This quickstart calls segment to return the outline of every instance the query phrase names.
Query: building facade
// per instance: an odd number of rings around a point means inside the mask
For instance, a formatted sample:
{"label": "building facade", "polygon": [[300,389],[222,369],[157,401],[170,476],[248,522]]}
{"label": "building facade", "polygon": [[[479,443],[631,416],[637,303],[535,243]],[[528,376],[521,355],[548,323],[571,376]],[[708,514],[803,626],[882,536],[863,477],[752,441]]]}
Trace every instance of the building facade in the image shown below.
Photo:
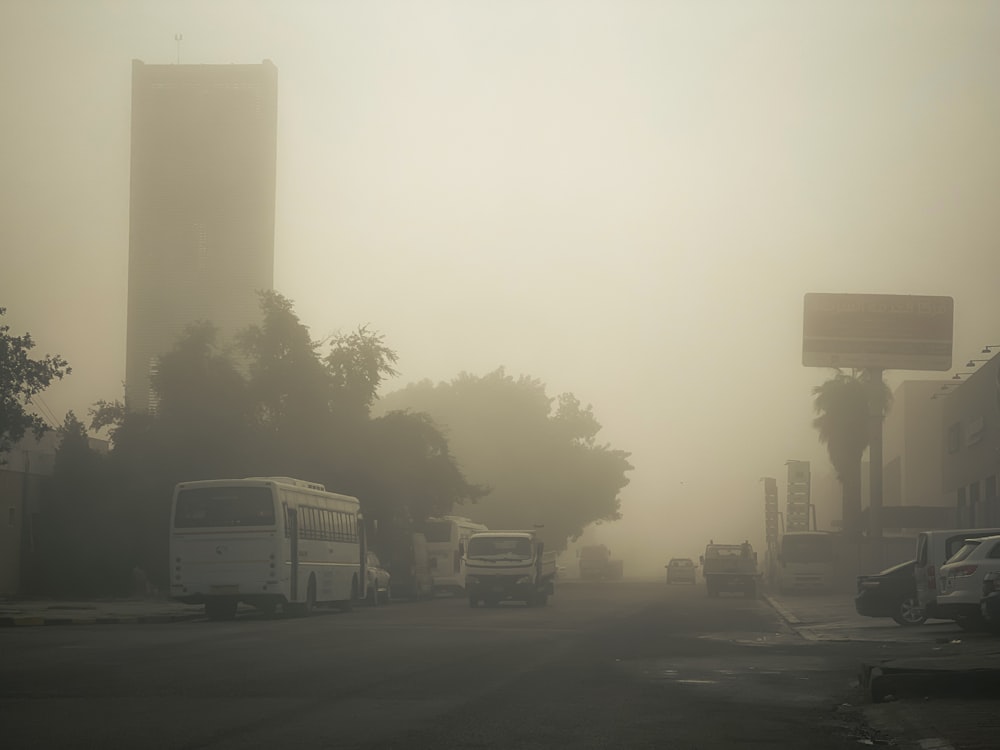
{"label": "building facade", "polygon": [[956,521],[961,526],[974,528],[1000,525],[1000,507],[998,503],[997,480],[1000,469],[1000,356],[993,356],[942,399],[942,471],[943,487],[956,511]]}
{"label": "building facade", "polygon": [[149,381],[159,356],[171,350],[184,330],[195,321],[209,321],[218,328],[221,344],[238,331],[259,320],[258,291],[273,289],[277,107],[277,70],[269,60],[259,65],[148,65],[134,59],[132,71],[131,175],[125,401],[131,411],[149,411],[157,406]]}
{"label": "building facade", "polygon": [[942,460],[943,441],[940,428],[944,399],[939,397],[944,380],[905,380],[894,390],[892,406],[883,426],[883,503],[885,507],[900,506],[939,507],[952,505],[953,501],[942,487]]}

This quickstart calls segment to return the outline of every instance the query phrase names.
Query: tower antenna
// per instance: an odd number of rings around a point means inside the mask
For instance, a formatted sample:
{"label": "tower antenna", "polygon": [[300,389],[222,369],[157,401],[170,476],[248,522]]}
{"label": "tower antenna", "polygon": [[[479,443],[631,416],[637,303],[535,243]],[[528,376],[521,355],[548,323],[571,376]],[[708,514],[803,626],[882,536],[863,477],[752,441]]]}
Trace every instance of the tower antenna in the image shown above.
{"label": "tower antenna", "polygon": [[183,39],[183,35],[179,33],[174,35],[174,39],[176,43],[177,51],[177,64],[180,64],[180,46]]}

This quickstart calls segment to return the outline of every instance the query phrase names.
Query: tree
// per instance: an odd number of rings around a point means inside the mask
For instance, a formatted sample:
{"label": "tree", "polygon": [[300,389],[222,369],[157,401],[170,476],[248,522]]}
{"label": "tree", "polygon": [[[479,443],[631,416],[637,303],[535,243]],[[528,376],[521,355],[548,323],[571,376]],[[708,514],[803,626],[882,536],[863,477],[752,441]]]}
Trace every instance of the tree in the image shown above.
{"label": "tree", "polygon": [[529,528],[536,524],[544,527],[543,535],[552,549],[563,549],[568,540],[578,538],[589,523],[620,518],[619,492],[628,484],[629,453],[595,443],[601,427],[589,405],[584,408],[573,394],[559,395],[555,410],[542,382],[524,375],[515,380],[501,368],[480,378],[464,372],[450,382],[433,385],[429,381],[413,384],[382,399],[379,406],[386,410],[404,410],[427,413],[444,432],[458,464],[471,481],[491,488],[489,495],[462,512],[493,528]]}
{"label": "tree", "polygon": [[335,403],[339,408],[356,411],[363,410],[366,415],[377,396],[379,387],[384,379],[398,374],[393,366],[397,360],[397,353],[385,346],[383,336],[371,331],[365,326],[361,326],[353,333],[334,337],[331,343],[331,350],[324,360],[331,377],[336,396]]}
{"label": "tree", "polygon": [[241,333],[236,344],[242,360],[217,346],[215,328],[207,322],[190,326],[171,352],[160,357],[152,385],[159,403],[153,414],[128,412],[120,402],[99,402],[91,412],[93,429],[109,429],[113,447],[110,464],[115,480],[114,497],[128,498],[139,563],[159,586],[168,584],[166,536],[172,487],[179,482],[206,478],[282,475],[320,482],[335,491],[358,496],[366,518],[391,523],[398,519],[421,520],[429,513],[481,495],[483,489],[467,483],[449,451],[447,440],[433,423],[411,414],[372,420],[368,409],[383,378],[394,373],[395,353],[384,344],[382,336],[365,328],[331,340],[328,354],[322,352],[323,343],[313,342],[289,300],[274,291],[260,294],[262,321]]}
{"label": "tree", "polygon": [[830,459],[842,488],[843,529],[848,536],[858,536],[861,532],[861,460],[869,444],[872,413],[880,414],[883,419],[891,406],[892,397],[887,385],[881,383],[876,395],[870,375],[867,371],[846,373],[838,368],[831,379],[813,389],[814,409],[818,416],[813,421],[813,426],[818,430],[820,442],[826,445]]}
{"label": "tree", "polygon": [[[59,356],[47,355],[40,359],[32,359],[28,354],[35,345],[29,333],[19,337],[10,335],[8,325],[0,325],[0,455],[10,449],[12,445],[21,439],[30,428],[38,438],[45,431],[46,425],[40,417],[27,411],[33,397],[45,390],[54,379],[61,379],[72,371],[67,362]],[[0,307],[0,318],[6,313],[6,308]]]}

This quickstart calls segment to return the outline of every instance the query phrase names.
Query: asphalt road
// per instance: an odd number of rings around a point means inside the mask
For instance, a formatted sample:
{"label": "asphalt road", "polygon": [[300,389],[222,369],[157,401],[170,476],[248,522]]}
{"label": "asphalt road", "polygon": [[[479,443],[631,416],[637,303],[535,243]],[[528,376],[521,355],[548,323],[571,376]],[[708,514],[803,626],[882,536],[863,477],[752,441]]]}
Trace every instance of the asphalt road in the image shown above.
{"label": "asphalt road", "polygon": [[567,583],[545,608],[470,609],[463,599],[442,599],[274,621],[250,615],[228,623],[198,621],[160,625],[84,626],[10,629],[0,632],[0,741],[6,748],[437,748],[811,748],[857,748],[860,740],[875,740],[860,723],[857,665],[881,644],[810,642],[793,633],[766,602],[736,596],[707,599],[703,587],[667,586],[661,582]]}

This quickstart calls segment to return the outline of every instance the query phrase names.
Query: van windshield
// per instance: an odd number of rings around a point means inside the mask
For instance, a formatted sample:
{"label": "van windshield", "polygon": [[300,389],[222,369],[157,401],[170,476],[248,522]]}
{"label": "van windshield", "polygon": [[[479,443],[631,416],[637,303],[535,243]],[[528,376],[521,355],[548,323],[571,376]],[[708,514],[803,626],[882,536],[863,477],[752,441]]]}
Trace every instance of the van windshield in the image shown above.
{"label": "van windshield", "polygon": [[525,560],[530,559],[532,555],[531,543],[529,539],[521,537],[515,538],[487,537],[470,539],[468,549],[469,558],[486,559],[502,559]]}

